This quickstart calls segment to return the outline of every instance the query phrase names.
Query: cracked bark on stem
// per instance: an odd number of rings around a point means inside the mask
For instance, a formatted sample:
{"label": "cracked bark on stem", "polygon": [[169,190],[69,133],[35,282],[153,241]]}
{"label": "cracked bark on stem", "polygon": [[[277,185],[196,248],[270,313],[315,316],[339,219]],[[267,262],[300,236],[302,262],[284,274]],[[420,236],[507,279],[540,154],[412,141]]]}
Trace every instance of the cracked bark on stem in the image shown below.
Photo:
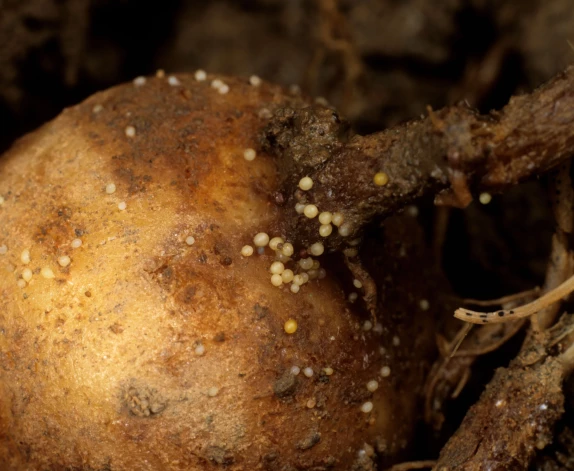
{"label": "cracked bark on stem", "polygon": [[[460,206],[470,203],[474,190],[499,191],[556,166],[574,154],[574,66],[570,68],[530,94],[514,97],[501,111],[482,116],[466,106],[459,105],[429,112],[428,117],[370,135],[349,137],[335,112],[327,108],[315,106],[300,110],[280,110],[263,133],[263,146],[282,159],[286,177],[282,199],[286,207],[285,232],[297,238],[299,243],[309,245],[319,239],[317,221],[295,213],[293,208],[297,202],[314,203],[321,211],[342,212],[350,235],[343,237],[335,232],[324,241],[330,249],[339,248],[360,234],[363,227],[376,216],[392,214],[421,196],[435,194],[439,203]],[[297,191],[297,181],[307,174],[315,183],[310,192]],[[373,178],[377,172],[385,172],[390,178],[385,186],[374,185]]]}

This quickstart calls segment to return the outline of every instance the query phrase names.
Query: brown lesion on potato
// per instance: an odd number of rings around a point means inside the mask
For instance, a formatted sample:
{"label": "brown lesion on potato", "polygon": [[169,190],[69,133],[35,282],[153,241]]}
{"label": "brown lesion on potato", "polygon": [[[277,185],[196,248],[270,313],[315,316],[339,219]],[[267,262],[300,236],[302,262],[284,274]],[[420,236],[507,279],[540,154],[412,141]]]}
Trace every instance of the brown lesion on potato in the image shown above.
{"label": "brown lesion on potato", "polygon": [[156,389],[145,386],[142,387],[130,386],[125,393],[123,399],[124,405],[131,415],[139,417],[148,417],[159,414],[165,410],[168,405],[168,402]]}

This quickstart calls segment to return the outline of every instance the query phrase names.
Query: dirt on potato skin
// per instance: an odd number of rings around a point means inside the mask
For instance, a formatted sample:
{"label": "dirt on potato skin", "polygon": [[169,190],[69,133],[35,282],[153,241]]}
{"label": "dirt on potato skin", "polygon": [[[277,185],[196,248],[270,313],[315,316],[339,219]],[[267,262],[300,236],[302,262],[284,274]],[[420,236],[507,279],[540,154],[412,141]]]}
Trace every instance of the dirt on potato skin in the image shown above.
{"label": "dirt on potato skin", "polygon": [[[198,82],[191,76],[177,75],[181,85],[171,87],[166,78],[149,78],[141,88],[131,83],[103,92],[64,112],[58,119],[18,141],[0,162],[0,191],[5,197],[0,235],[10,249],[1,262],[13,270],[0,280],[1,368],[0,463],[7,469],[103,468],[120,471],[135,469],[254,469],[261,459],[272,469],[375,469],[380,459],[391,464],[405,454],[418,416],[416,391],[434,347],[431,314],[414,323],[406,313],[402,341],[386,323],[387,313],[418,305],[407,293],[424,291],[425,279],[414,277],[399,295],[383,298],[382,329],[375,329],[369,312],[360,303],[348,304],[347,291],[353,284],[330,277],[304,285],[297,296],[269,285],[270,254],[243,258],[239,251],[261,229],[275,235],[285,209],[274,202],[279,180],[276,160],[257,147],[262,121],[260,109],[307,103],[275,86],[253,87],[247,80],[221,77],[231,89],[222,95],[207,82]],[[371,249],[379,264],[399,256],[394,239],[407,239],[399,219],[388,233],[389,245]],[[23,267],[18,257],[25,245],[31,247],[33,282],[22,289],[16,285]],[[314,368],[310,379],[301,372],[295,383],[278,389],[276,381],[295,365]],[[284,321],[295,316],[300,326],[293,337],[284,333]],[[410,230],[420,251],[427,245],[416,224]],[[252,163],[242,157],[246,147],[256,147],[259,154]],[[54,269],[55,279],[44,279],[38,272],[46,264]],[[57,256],[70,254],[72,265],[58,268]],[[82,248],[71,251],[70,241],[80,236]],[[371,393],[365,384],[377,378],[379,388]],[[418,272],[418,256],[404,258]],[[362,404],[373,401],[372,413],[361,412]],[[197,240],[189,247],[184,238],[191,233]],[[117,191],[108,195],[105,188],[113,181]],[[390,366],[391,376],[381,376],[381,367]],[[136,127],[134,136],[125,135],[128,125]],[[330,376],[322,371],[329,365],[335,371]],[[128,205],[123,212],[117,206],[122,200]],[[401,389],[407,380],[410,394]]]}

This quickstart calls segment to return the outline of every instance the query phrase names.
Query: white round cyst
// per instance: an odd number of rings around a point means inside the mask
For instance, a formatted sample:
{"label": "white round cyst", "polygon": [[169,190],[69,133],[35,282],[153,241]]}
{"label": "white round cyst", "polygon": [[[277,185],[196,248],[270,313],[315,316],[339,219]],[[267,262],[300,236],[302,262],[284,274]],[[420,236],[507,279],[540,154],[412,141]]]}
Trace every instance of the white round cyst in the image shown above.
{"label": "white round cyst", "polygon": [[379,385],[377,381],[376,380],[372,380],[367,383],[367,387],[368,391],[373,392],[377,390]]}
{"label": "white round cyst", "polygon": [[196,346],[194,351],[196,355],[201,356],[205,354],[205,347],[201,344],[200,344]]}
{"label": "white round cyst", "polygon": [[55,278],[55,277],[54,273],[50,267],[43,267],[41,270],[41,276],[47,279],[51,279]]}
{"label": "white round cyst", "polygon": [[307,177],[303,177],[299,182],[299,188],[304,191],[306,191],[310,190],[313,186],[313,180],[309,177],[305,176]]}
{"label": "white round cyst", "polygon": [[194,237],[190,235],[185,239],[185,243],[189,246],[191,246],[195,243],[195,239]]}
{"label": "white round cyst", "polygon": [[316,217],[317,216],[319,211],[318,210],[317,206],[312,204],[308,204],[310,205],[306,205],[303,212],[306,217],[311,219]]}
{"label": "white round cyst", "polygon": [[253,161],[256,157],[256,152],[255,150],[251,148],[248,148],[244,150],[243,155],[245,160],[248,161]]}
{"label": "white round cyst", "polygon": [[358,294],[355,292],[353,292],[349,294],[348,298],[349,302],[354,303],[358,298]]}
{"label": "white round cyst", "polygon": [[27,268],[22,271],[22,277],[26,282],[30,282],[33,276],[32,270],[31,270],[28,268]]}
{"label": "white round cyst", "polygon": [[138,87],[143,86],[146,82],[146,77],[142,76],[138,76],[140,77],[136,77],[133,81],[134,86]]}
{"label": "white round cyst", "polygon": [[312,368],[308,367],[304,368],[303,372],[306,377],[312,377],[314,373]]}
{"label": "white round cyst", "polygon": [[254,251],[253,247],[249,245],[246,245],[242,247],[241,251],[241,255],[245,257],[248,257],[252,255]]}
{"label": "white round cyst", "polygon": [[391,370],[389,366],[383,366],[381,369],[380,373],[382,377],[386,377],[390,376],[391,372]]}
{"label": "white round cyst", "polygon": [[400,338],[398,336],[394,336],[392,339],[392,342],[393,346],[399,346],[400,344]]}
{"label": "white round cyst", "polygon": [[261,233],[256,234],[253,239],[253,242],[256,247],[263,247],[267,246],[270,240],[270,239],[267,233],[265,233],[261,232]]}
{"label": "white round cyst", "polygon": [[31,259],[30,252],[28,249],[24,249],[21,254],[20,259],[23,264],[27,264],[30,263]]}
{"label": "white round cyst", "polygon": [[312,255],[317,256],[321,256],[324,252],[324,246],[321,242],[316,242],[309,247],[309,251]]}
{"label": "white round cyst", "polygon": [[207,77],[207,75],[205,71],[201,69],[197,70],[194,75],[196,81],[205,81]]}
{"label": "white round cyst", "polygon": [[7,253],[8,249],[6,245],[4,244],[2,245],[0,245],[0,255],[5,255]]}
{"label": "white round cyst", "polygon": [[223,95],[228,93],[230,89],[228,85],[224,83],[218,88],[218,93]]}
{"label": "white round cyst", "polygon": [[219,393],[219,389],[216,387],[210,387],[207,393],[209,397],[215,397]]}
{"label": "white round cyst", "polygon": [[361,281],[357,279],[354,279],[353,281],[353,285],[358,289],[362,288],[362,286],[363,286]]}
{"label": "white round cyst", "polygon": [[106,186],[105,190],[107,194],[111,194],[115,193],[116,189],[116,185],[114,183],[110,183]]}
{"label": "white round cyst", "polygon": [[22,289],[26,287],[27,286],[26,282],[22,279],[19,279],[17,282],[17,286]]}
{"label": "white round cyst", "polygon": [[249,83],[253,86],[255,87],[260,86],[262,82],[261,78],[256,75],[251,75],[249,79]]}
{"label": "white round cyst", "polygon": [[71,247],[75,249],[81,247],[83,242],[82,241],[81,239],[77,238],[78,239],[74,239],[71,243]]}
{"label": "white round cyst", "polygon": [[122,202],[118,203],[118,209],[121,211],[125,211],[127,208],[127,204],[125,202]]}
{"label": "white round cyst", "polygon": [[373,409],[373,403],[369,401],[368,401],[361,405],[361,408],[360,408],[363,413],[370,413]]}
{"label": "white round cyst", "polygon": [[300,368],[297,366],[293,366],[292,368],[291,366],[290,372],[292,375],[297,376],[300,372]]}
{"label": "white round cyst", "polygon": [[58,262],[61,267],[66,267],[70,265],[71,261],[70,257],[65,255],[64,256],[60,256],[58,259]]}
{"label": "white round cyst", "polygon": [[134,126],[127,126],[125,129],[125,135],[130,138],[135,137],[136,133],[136,130]]}
{"label": "white round cyst", "polygon": [[420,306],[421,310],[426,311],[430,308],[430,304],[428,300],[426,299],[421,299],[419,302],[419,308]]}
{"label": "white round cyst", "polygon": [[181,84],[178,78],[174,76],[169,76],[168,78],[168,82],[170,86],[177,86],[181,85]]}
{"label": "white round cyst", "polygon": [[215,89],[219,89],[222,85],[224,85],[223,81],[219,79],[213,79],[211,83],[211,87]]}
{"label": "white round cyst", "polygon": [[278,287],[282,285],[284,283],[280,274],[273,274],[271,277],[271,283],[273,286]]}
{"label": "white round cyst", "polygon": [[363,325],[363,330],[366,331],[370,331],[372,328],[372,322],[368,320],[366,320]]}
{"label": "white round cyst", "polygon": [[103,110],[103,106],[101,104],[97,104],[92,108],[92,112],[95,114],[99,113]]}

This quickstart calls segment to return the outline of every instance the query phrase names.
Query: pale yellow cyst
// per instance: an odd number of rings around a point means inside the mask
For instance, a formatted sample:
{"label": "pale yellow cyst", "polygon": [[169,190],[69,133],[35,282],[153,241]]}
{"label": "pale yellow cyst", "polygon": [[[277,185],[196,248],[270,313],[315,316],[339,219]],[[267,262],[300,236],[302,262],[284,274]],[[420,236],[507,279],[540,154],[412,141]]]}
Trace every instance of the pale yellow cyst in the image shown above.
{"label": "pale yellow cyst", "polygon": [[318,214],[318,207],[312,204],[308,204],[310,205],[306,205],[303,212],[306,217],[311,219],[316,217]]}
{"label": "pale yellow cyst", "polygon": [[118,203],[118,209],[121,211],[125,211],[127,208],[127,204],[125,202],[122,202]]}
{"label": "pale yellow cyst", "polygon": [[332,225],[330,224],[322,224],[319,229],[319,232],[320,236],[324,237],[328,237],[332,232]]}
{"label": "pale yellow cyst", "polygon": [[306,206],[305,204],[301,203],[297,203],[295,206],[295,211],[299,214],[303,214],[304,210]]}
{"label": "pale yellow cyst", "polygon": [[356,279],[353,280],[353,285],[358,289],[362,288],[363,285],[362,284],[360,280]]}
{"label": "pale yellow cyst", "polygon": [[207,77],[207,75],[205,71],[201,69],[200,69],[196,71],[194,75],[196,81],[205,81]]}
{"label": "pale yellow cyst", "polygon": [[379,172],[374,175],[373,181],[376,186],[382,186],[386,185],[389,181],[389,176],[384,172]]}
{"label": "pale yellow cyst", "polygon": [[243,155],[245,160],[248,161],[253,161],[256,157],[256,152],[255,150],[251,148],[248,148],[244,150]]}
{"label": "pale yellow cyst", "polygon": [[50,267],[43,267],[41,270],[41,276],[47,279],[51,279],[55,278],[55,277],[54,273]]}
{"label": "pale yellow cyst", "polygon": [[349,224],[345,223],[339,227],[338,232],[342,237],[346,237],[350,235],[351,233],[351,228]]}
{"label": "pale yellow cyst", "polygon": [[492,199],[491,193],[484,192],[479,195],[479,200],[481,204],[486,205],[490,203]]}
{"label": "pale yellow cyst", "polygon": [[28,249],[24,249],[21,254],[20,259],[23,264],[27,264],[31,262],[30,252]]}
{"label": "pale yellow cyst", "polygon": [[5,200],[3,196],[0,196],[0,206],[2,206],[5,202]]}
{"label": "pale yellow cyst", "polygon": [[294,252],[294,249],[292,244],[288,243],[284,243],[282,248],[281,250],[282,254],[288,257],[292,256]]}
{"label": "pale yellow cyst", "polygon": [[300,288],[300,286],[294,282],[290,287],[290,291],[295,294],[299,292]]}
{"label": "pale yellow cyst", "polygon": [[378,382],[376,380],[372,380],[367,383],[367,387],[368,391],[373,392],[377,390],[379,385],[378,386]]}
{"label": "pale yellow cyst", "polygon": [[185,240],[185,241],[188,246],[192,246],[195,242],[195,238],[192,236],[188,236]]}
{"label": "pale yellow cyst", "polygon": [[26,282],[30,282],[33,276],[33,274],[31,270],[27,268],[22,271],[22,277]]}
{"label": "pale yellow cyst", "polygon": [[4,245],[0,245],[0,255],[5,255],[8,251],[8,250],[7,246],[3,244]]}
{"label": "pale yellow cyst", "polygon": [[92,111],[95,115],[103,110],[103,106],[101,104],[96,104],[92,109]]}
{"label": "pale yellow cyst", "polygon": [[299,260],[299,264],[302,269],[307,270],[311,269],[313,266],[313,259],[309,257],[309,258]]}
{"label": "pale yellow cyst", "polygon": [[281,274],[282,280],[284,284],[291,283],[289,282],[293,281],[294,275],[293,271],[289,269],[285,269]]}
{"label": "pale yellow cyst", "polygon": [[386,377],[390,376],[391,370],[389,366],[383,366],[381,369],[380,373],[382,377]]}
{"label": "pale yellow cyst", "polygon": [[309,177],[303,177],[299,182],[299,188],[302,190],[306,191],[310,190],[313,186],[313,180]]}
{"label": "pale yellow cyst", "polygon": [[113,183],[111,183],[106,186],[105,190],[107,194],[111,194],[115,193],[116,189],[116,185]]}
{"label": "pale yellow cyst", "polygon": [[327,211],[328,212],[321,212],[319,215],[319,221],[322,225],[326,225],[331,223],[332,221],[332,213]]}
{"label": "pale yellow cyst", "polygon": [[261,85],[262,81],[257,75],[251,75],[249,79],[249,82],[252,86],[257,87],[260,85]]}
{"label": "pale yellow cyst", "polygon": [[254,245],[257,247],[264,247],[268,245],[270,239],[267,233],[259,233],[257,234],[256,234],[253,240]]}
{"label": "pale yellow cyst", "polygon": [[283,244],[284,242],[283,238],[279,237],[273,237],[269,242],[269,247],[273,250],[277,250],[279,244]]}
{"label": "pale yellow cyst", "polygon": [[303,284],[308,282],[310,277],[309,277],[308,273],[303,273],[300,275]]}
{"label": "pale yellow cyst", "polygon": [[165,71],[162,69],[158,69],[156,72],[156,77],[159,78],[164,78],[165,76]]}
{"label": "pale yellow cyst", "polygon": [[324,368],[323,370],[325,374],[325,375],[330,376],[333,374],[334,370],[332,368],[328,367]]}
{"label": "pale yellow cyst", "polygon": [[136,133],[136,130],[134,126],[127,126],[125,129],[125,134],[126,136],[131,138],[135,137]]}
{"label": "pale yellow cyst", "polygon": [[292,334],[296,332],[298,326],[296,320],[292,319],[290,319],[286,321],[284,325],[284,329],[287,334]]}
{"label": "pale yellow cyst", "polygon": [[282,278],[280,274],[273,274],[271,277],[271,283],[273,286],[278,287],[282,285],[283,283]]}
{"label": "pale yellow cyst", "polygon": [[275,262],[273,262],[270,267],[270,273],[274,274],[278,274],[281,275],[285,269],[284,266],[285,265],[281,262],[277,261]]}
{"label": "pale yellow cyst", "polygon": [[245,257],[248,257],[252,255],[254,251],[253,247],[249,245],[246,245],[242,247],[241,251],[241,255]]}
{"label": "pale yellow cyst", "polygon": [[58,258],[58,262],[60,266],[65,267],[69,266],[71,262],[71,260],[69,256],[61,256]]}
{"label": "pale yellow cyst", "polygon": [[332,224],[338,227],[344,222],[344,217],[342,213],[335,212],[332,216]]}
{"label": "pale yellow cyst", "polygon": [[373,406],[372,402],[368,401],[361,405],[361,411],[364,413],[369,413],[373,410]]}
{"label": "pale yellow cyst", "polygon": [[317,256],[321,256],[324,252],[324,246],[321,242],[316,242],[309,247],[309,251],[312,255]]}
{"label": "pale yellow cyst", "polygon": [[208,393],[207,393],[209,397],[214,397],[218,395],[219,389],[216,387],[212,387],[208,389]]}
{"label": "pale yellow cyst", "polygon": [[82,240],[80,239],[74,239],[71,243],[71,247],[75,249],[81,247],[82,245]]}

